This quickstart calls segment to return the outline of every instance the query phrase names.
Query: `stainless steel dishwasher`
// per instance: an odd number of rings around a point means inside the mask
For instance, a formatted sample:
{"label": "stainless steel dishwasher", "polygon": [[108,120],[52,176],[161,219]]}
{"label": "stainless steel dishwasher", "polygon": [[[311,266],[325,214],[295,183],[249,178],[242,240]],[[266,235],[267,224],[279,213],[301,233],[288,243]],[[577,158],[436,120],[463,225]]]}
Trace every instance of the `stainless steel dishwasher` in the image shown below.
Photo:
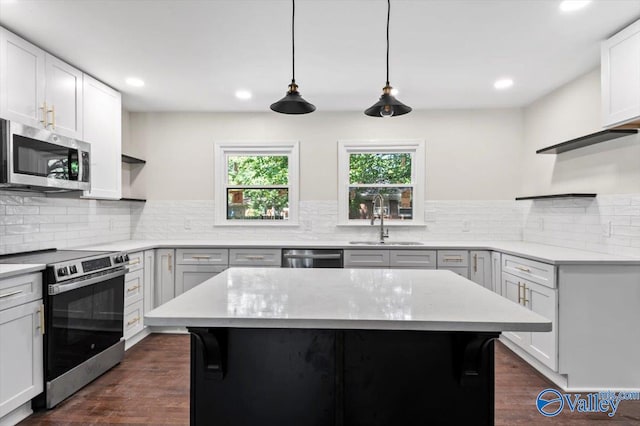
{"label": "stainless steel dishwasher", "polygon": [[343,268],[343,249],[282,249],[282,268]]}

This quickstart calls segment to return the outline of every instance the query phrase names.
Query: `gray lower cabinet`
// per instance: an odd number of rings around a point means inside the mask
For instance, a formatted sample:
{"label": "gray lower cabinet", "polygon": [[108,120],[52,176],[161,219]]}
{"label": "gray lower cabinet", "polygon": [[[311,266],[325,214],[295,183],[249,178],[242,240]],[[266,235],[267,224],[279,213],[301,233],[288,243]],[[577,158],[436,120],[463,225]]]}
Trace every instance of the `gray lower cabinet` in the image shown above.
{"label": "gray lower cabinet", "polygon": [[154,307],[160,306],[175,297],[175,249],[157,249],[155,252],[155,274],[154,303]]}
{"label": "gray lower cabinet", "polygon": [[344,250],[344,268],[388,268],[390,265],[390,255],[389,250],[365,249],[360,250]]}
{"label": "gray lower cabinet", "polygon": [[493,291],[492,272],[491,255],[491,251],[470,251],[469,279],[474,282],[488,289]]}
{"label": "gray lower cabinet", "polygon": [[449,270],[468,279],[469,277],[469,252],[466,250],[438,250],[437,255],[437,269],[442,270]]}
{"label": "gray lower cabinet", "polygon": [[501,266],[501,252],[491,252],[491,267],[492,289],[496,294],[502,294],[501,273],[502,273]]}
{"label": "gray lower cabinet", "polygon": [[238,249],[234,248],[229,250],[229,266],[242,267],[281,267],[281,249],[246,248]]}
{"label": "gray lower cabinet", "polygon": [[144,312],[148,312],[154,308],[154,294],[155,272],[155,255],[154,250],[146,250],[143,255],[144,257],[144,295],[143,302]]}
{"label": "gray lower cabinet", "polygon": [[175,278],[175,297],[189,290],[227,269],[227,266],[217,265],[197,265],[190,264],[186,265],[176,265]]}
{"label": "gray lower cabinet", "polygon": [[390,250],[390,267],[395,268],[430,269],[435,269],[437,264],[437,252],[434,250]]}

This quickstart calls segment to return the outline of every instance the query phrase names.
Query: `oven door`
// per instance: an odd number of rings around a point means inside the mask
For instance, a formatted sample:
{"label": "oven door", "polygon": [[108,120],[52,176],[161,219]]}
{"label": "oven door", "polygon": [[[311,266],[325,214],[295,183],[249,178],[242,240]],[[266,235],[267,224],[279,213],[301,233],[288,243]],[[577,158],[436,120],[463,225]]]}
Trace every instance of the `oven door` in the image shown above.
{"label": "oven door", "polygon": [[8,186],[17,186],[36,187],[45,190],[90,190],[89,174],[90,168],[90,145],[84,142],[61,136],[46,130],[34,128],[17,123],[3,120],[2,126],[3,136],[2,151],[1,156],[6,168],[2,174],[2,182]]}
{"label": "oven door", "polygon": [[50,381],[119,342],[123,335],[124,275],[126,271],[123,269],[116,272],[89,277],[79,281],[68,281],[63,284],[49,286],[49,294],[46,307],[47,317],[45,340],[45,358],[46,380]]}

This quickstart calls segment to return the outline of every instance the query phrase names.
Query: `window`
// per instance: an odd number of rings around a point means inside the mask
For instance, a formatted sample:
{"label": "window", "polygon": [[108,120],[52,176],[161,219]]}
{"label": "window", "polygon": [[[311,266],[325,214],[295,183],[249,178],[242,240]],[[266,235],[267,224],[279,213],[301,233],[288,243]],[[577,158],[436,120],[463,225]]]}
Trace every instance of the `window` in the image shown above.
{"label": "window", "polygon": [[229,143],[215,143],[216,169],[216,224],[256,224],[279,225],[297,224],[298,196],[298,142],[268,143]]}
{"label": "window", "polygon": [[[339,145],[339,224],[370,224],[371,219],[383,215],[386,223],[402,225],[423,224],[423,214],[425,154],[423,141],[340,141]],[[373,203],[377,195],[381,195],[384,201],[382,207],[379,202]]]}

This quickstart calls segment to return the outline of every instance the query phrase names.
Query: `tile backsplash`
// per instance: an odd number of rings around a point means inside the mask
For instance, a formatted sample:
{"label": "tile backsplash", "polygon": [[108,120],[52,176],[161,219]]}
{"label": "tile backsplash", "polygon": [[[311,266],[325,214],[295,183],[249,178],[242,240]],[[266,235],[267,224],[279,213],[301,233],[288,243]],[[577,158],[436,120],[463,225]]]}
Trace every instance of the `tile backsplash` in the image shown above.
{"label": "tile backsplash", "polygon": [[127,239],[131,237],[131,210],[129,202],[92,200],[54,196],[47,196],[41,193],[30,192],[0,191],[0,254],[48,248],[65,248],[91,244],[97,244]]}
{"label": "tile backsplash", "polygon": [[[130,239],[246,240],[258,241],[289,240],[300,241],[331,240],[335,241],[370,240],[377,238],[377,227],[337,226],[337,201],[301,201],[299,226],[254,227],[240,226],[214,226],[214,202],[210,200],[151,200],[145,203],[91,200],[53,196],[36,193],[0,191],[0,254],[54,247],[65,248]],[[640,257],[640,194],[618,195],[601,195],[594,199],[561,199],[528,201],[496,200],[470,201],[427,201],[425,207],[425,227],[391,227],[391,240],[426,241],[520,240],[606,253]]]}
{"label": "tile backsplash", "polygon": [[622,194],[618,195],[599,195],[595,198],[580,198],[545,200],[538,200],[523,202],[523,240],[527,241],[625,256],[640,257],[640,194]]}

